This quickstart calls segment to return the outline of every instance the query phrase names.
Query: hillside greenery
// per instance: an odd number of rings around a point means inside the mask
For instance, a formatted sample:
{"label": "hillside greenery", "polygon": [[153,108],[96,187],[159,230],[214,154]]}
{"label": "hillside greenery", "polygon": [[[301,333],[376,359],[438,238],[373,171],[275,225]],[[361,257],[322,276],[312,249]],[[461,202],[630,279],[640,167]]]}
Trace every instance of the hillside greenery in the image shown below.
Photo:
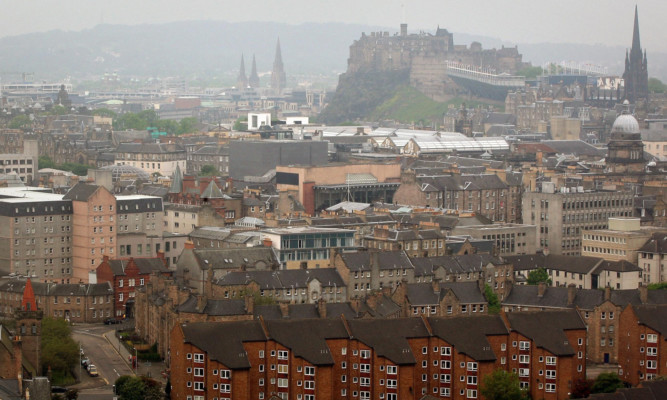
{"label": "hillside greenery", "polygon": [[393,96],[399,87],[409,84],[409,73],[406,69],[398,71],[362,71],[352,74],[341,74],[337,89],[330,103],[318,117],[318,121],[330,125],[335,125],[351,121],[364,120],[378,107]]}
{"label": "hillside greenery", "polygon": [[401,85],[393,94],[393,96],[381,104],[370,114],[369,119],[374,121],[385,120],[393,120],[404,123],[414,124],[418,126],[426,127],[435,125],[436,128],[443,123],[444,114],[451,108],[460,108],[465,103],[466,107],[476,107],[481,106],[488,107],[489,104],[473,100],[468,100],[458,97],[452,99],[446,102],[441,102],[435,101],[420,92],[416,89],[407,85]]}

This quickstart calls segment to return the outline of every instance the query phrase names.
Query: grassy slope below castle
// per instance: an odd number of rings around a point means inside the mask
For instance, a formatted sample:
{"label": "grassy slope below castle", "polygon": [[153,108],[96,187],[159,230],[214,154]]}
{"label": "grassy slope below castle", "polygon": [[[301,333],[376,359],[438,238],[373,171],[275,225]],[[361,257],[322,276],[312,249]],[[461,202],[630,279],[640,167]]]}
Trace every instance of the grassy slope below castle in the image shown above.
{"label": "grassy slope below castle", "polygon": [[[473,107],[482,106],[486,107],[491,103],[486,103],[474,100],[467,100],[461,97],[456,97],[446,102],[438,102],[431,99],[414,88],[404,85],[396,90],[391,98],[385,101],[380,105],[369,115],[369,119],[374,121],[387,120],[394,120],[403,123],[407,123],[424,126],[431,126],[434,124],[438,126],[443,123],[443,116],[450,107],[459,108],[463,102],[468,107]],[[501,108],[497,105],[494,105],[496,109]]]}

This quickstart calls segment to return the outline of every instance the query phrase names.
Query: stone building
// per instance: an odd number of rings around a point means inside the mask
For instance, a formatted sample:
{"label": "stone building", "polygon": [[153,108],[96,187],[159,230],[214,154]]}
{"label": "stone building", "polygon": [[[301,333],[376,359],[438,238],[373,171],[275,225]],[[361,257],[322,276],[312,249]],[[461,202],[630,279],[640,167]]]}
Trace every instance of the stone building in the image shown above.
{"label": "stone building", "polygon": [[609,217],[630,217],[633,212],[633,194],[629,192],[615,191],[590,190],[586,191],[583,187],[563,188],[556,189],[553,183],[544,183],[540,192],[525,192],[522,199],[522,214],[524,223],[537,226],[539,238],[539,247],[553,254],[574,255],[581,255],[581,248],[582,234],[585,230],[596,229],[607,229]]}
{"label": "stone building", "polygon": [[623,75],[625,86],[625,95],[626,99],[633,103],[639,100],[648,100],[648,77],[646,51],[642,51],[640,40],[638,13],[637,7],[635,7],[635,11],[633,31],[632,46],[629,53],[626,50],[625,65],[625,69]]}
{"label": "stone building", "polygon": [[608,143],[608,155],[605,161],[607,171],[612,173],[623,174],[629,173],[633,174],[642,173],[645,167],[644,150],[641,134],[637,120],[626,110],[615,120],[611,130],[610,139]]}
{"label": "stone building", "polygon": [[643,281],[644,285],[663,282],[667,281],[667,276],[665,273],[665,267],[667,263],[667,233],[663,232],[657,232],[652,235],[638,251],[638,265],[642,270]]}
{"label": "stone building", "polygon": [[625,260],[638,266],[638,252],[649,240],[656,230],[655,228],[646,228],[642,229],[640,225],[640,218],[625,218],[609,218],[609,228],[605,230],[587,230],[582,235],[582,256],[586,256],[599,257],[611,261],[616,261]]}

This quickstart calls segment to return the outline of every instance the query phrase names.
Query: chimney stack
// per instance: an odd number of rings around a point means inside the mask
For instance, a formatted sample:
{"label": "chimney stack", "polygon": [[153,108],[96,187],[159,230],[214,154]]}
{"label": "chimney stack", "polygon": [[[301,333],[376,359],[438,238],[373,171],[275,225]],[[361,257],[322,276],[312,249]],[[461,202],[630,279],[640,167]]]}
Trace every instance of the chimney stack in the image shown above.
{"label": "chimney stack", "polygon": [[[611,290],[610,286],[606,286],[604,290],[604,300],[606,301],[610,301],[611,297]],[[641,296],[641,290],[640,291],[640,298]],[[641,289],[641,285],[640,288]],[[642,302],[644,302],[643,300]]]}
{"label": "chimney stack", "polygon": [[640,299],[642,304],[646,304],[648,301],[648,289],[646,285],[640,284],[639,289]]}
{"label": "chimney stack", "polygon": [[572,283],[568,285],[568,306],[572,306],[574,303],[574,302],[576,295],[576,285]]}
{"label": "chimney stack", "polygon": [[318,300],[317,305],[318,313],[321,319],[322,317],[323,319],[327,317],[326,302],[322,297]]}
{"label": "chimney stack", "polygon": [[282,318],[288,318],[289,316],[289,306],[288,302],[284,301],[281,301],[280,303],[279,301],[279,305]]}
{"label": "chimney stack", "polygon": [[542,298],[544,295],[546,291],[546,283],[544,282],[539,282],[538,285],[538,297]]}
{"label": "chimney stack", "polygon": [[245,308],[246,314],[252,315],[254,312],[254,296],[250,294],[246,294],[245,299],[244,297],[245,303]]}

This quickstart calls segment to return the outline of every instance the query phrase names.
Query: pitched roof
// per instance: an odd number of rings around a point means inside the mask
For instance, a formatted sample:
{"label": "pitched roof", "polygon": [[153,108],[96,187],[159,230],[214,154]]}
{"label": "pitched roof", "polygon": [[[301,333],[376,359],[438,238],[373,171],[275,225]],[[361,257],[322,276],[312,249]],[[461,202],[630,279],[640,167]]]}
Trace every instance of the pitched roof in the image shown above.
{"label": "pitched roof", "polygon": [[[414,268],[410,260],[404,251],[385,251],[376,253],[377,257],[377,261],[381,270],[406,269],[412,269]],[[349,252],[341,253],[341,257],[350,271],[370,271],[371,267],[371,252],[367,251],[361,251],[359,252]]]}
{"label": "pitched roof", "polygon": [[181,304],[176,307],[178,312],[189,313],[203,314],[211,316],[227,316],[242,315],[246,314],[245,304],[245,300],[241,299],[206,299],[206,301],[203,309],[201,310],[197,309],[198,301],[196,296],[192,295]]}
{"label": "pitched roof", "polygon": [[667,305],[636,305],[638,306],[633,306],[635,314],[639,323],[649,327],[654,330],[657,331],[665,338],[667,337]]}
{"label": "pitched roof", "polygon": [[[292,321],[270,320],[266,322],[267,329],[270,337],[293,351],[294,355],[302,358],[314,365],[332,365],[334,361],[325,339],[347,339],[349,336],[344,324],[340,319],[327,319],[323,320],[311,319],[309,320],[300,320],[296,324]],[[295,334],[295,325],[298,325],[298,335]]]}
{"label": "pitched roof", "polygon": [[[206,352],[211,359],[219,362],[228,368],[237,369],[247,369],[251,367],[246,351],[243,345],[243,341],[262,341],[267,339],[259,321],[241,321],[239,322],[213,323],[199,323],[185,324],[181,326],[184,336],[184,342],[190,343]],[[215,341],[210,339],[215,337]]]}
{"label": "pitched roof", "polygon": [[63,200],[87,201],[100,187],[99,185],[92,185],[80,182],[73,187],[63,196]]}
{"label": "pitched roof", "polygon": [[655,232],[651,237],[638,251],[640,252],[666,254],[667,252],[667,233],[661,233]]}
{"label": "pitched roof", "polygon": [[210,266],[213,269],[239,269],[243,266],[258,268],[269,268],[278,262],[275,254],[272,248],[266,247],[257,247],[255,248],[240,248],[218,249],[194,249],[192,251],[201,267],[206,269]]}
{"label": "pitched roof", "polygon": [[504,335],[510,333],[499,315],[486,315],[474,317],[434,318],[428,319],[434,335],[439,337],[456,348],[456,351],[466,354],[476,360],[479,361],[496,360],[496,357],[486,336],[495,335]]}
{"label": "pitched roof", "polygon": [[203,199],[210,198],[224,198],[225,196],[221,190],[217,185],[215,182],[215,180],[211,180],[209,184],[206,188],[202,193],[200,197]]}
{"label": "pitched roof", "polygon": [[515,255],[503,256],[506,261],[513,264],[515,271],[528,271],[539,268],[542,268],[584,274],[593,273],[595,270],[604,260],[600,258],[583,256],[571,256],[551,254],[547,255],[541,254],[535,254],[533,255]]}
{"label": "pitched roof", "polygon": [[533,340],[538,347],[543,348],[557,356],[563,356],[576,354],[574,348],[569,344],[568,339],[564,331],[576,329],[585,330],[587,327],[576,310],[559,310],[557,311],[521,312],[508,313],[507,317],[512,330],[520,333],[528,338]]}
{"label": "pitched roof", "polygon": [[352,336],[373,349],[379,356],[385,357],[395,364],[399,365],[410,364],[414,364],[416,360],[407,339],[410,338],[429,337],[429,332],[421,319],[416,318],[402,319],[384,319],[354,320],[348,321]]}
{"label": "pitched roof", "polygon": [[149,274],[153,272],[158,272],[162,273],[171,271],[165,266],[163,259],[157,258],[134,258],[132,259],[121,259],[109,260],[109,264],[114,275],[118,276],[125,275],[125,270],[131,261],[137,266],[140,274]]}
{"label": "pitched roof", "polygon": [[292,287],[297,288],[306,288],[312,280],[317,280],[321,283],[322,287],[344,287],[345,285],[337,270],[330,268],[324,268],[320,269],[313,269],[283,270],[273,271],[269,270],[257,271],[234,271],[227,274],[217,280],[216,284],[222,286],[246,285],[252,282],[257,283],[261,290],[268,290],[288,288]]}

